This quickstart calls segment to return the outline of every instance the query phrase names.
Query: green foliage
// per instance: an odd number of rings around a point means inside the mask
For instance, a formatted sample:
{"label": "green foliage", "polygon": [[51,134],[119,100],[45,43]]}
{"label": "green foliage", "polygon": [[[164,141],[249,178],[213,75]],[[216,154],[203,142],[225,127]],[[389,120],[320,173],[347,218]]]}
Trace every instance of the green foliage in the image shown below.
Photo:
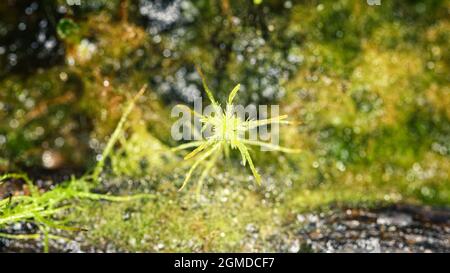
{"label": "green foliage", "polygon": [[284,148],[273,144],[260,141],[245,139],[245,133],[260,126],[271,124],[289,124],[286,120],[287,116],[285,115],[262,120],[242,120],[234,109],[233,101],[240,88],[240,84],[236,85],[229,94],[228,100],[225,108],[223,109],[219,106],[207,84],[202,72],[198,69],[201,76],[203,85],[210,101],[215,108],[216,112],[208,115],[203,115],[192,110],[195,116],[199,117],[202,124],[202,132],[211,127],[213,135],[206,139],[191,142],[183,144],[173,149],[174,151],[191,148],[196,148],[183,158],[187,160],[199,155],[188,172],[180,190],[184,188],[190,179],[195,169],[209,158],[202,173],[198,182],[197,190],[197,194],[199,194],[205,178],[219,157],[221,153],[229,154],[229,149],[238,149],[242,158],[242,166],[248,163],[256,181],[260,186],[261,182],[261,178],[254,165],[247,146],[250,145],[268,148],[278,151],[289,153],[299,152],[299,150]]}
{"label": "green foliage", "polygon": [[127,118],[135,106],[136,100],[144,93],[146,86],[144,86],[130,102],[124,111],[118,124],[106,146],[101,159],[96,165],[92,173],[85,175],[78,179],[74,177],[70,180],[62,183],[49,190],[43,192],[30,180],[26,174],[7,174],[0,176],[0,184],[7,180],[12,181],[23,180],[30,194],[11,197],[6,199],[0,200],[0,229],[8,226],[14,223],[27,222],[32,222],[37,225],[41,233],[31,234],[14,234],[0,233],[0,237],[12,239],[43,239],[45,252],[49,251],[48,239],[55,239],[64,238],[59,236],[50,234],[50,228],[71,231],[81,231],[84,229],[66,225],[67,221],[64,217],[64,213],[69,209],[81,209],[77,204],[77,200],[84,199],[88,199],[97,201],[102,200],[121,202],[145,198],[153,198],[153,196],[148,194],[141,194],[130,196],[113,196],[91,192],[99,182],[99,176],[103,169],[105,164],[105,160],[109,157],[115,144],[123,133],[123,128]]}

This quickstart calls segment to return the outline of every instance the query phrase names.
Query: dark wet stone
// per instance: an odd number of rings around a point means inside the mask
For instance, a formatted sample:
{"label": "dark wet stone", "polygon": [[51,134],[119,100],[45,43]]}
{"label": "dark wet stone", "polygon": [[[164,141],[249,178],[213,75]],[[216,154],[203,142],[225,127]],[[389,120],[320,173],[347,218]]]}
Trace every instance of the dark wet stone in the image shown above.
{"label": "dark wet stone", "polygon": [[450,252],[450,213],[449,209],[440,209],[425,207],[417,207],[400,205],[372,210],[354,209],[343,210],[336,209],[325,215],[316,214],[305,216],[300,215],[296,217],[303,220],[297,234],[301,240],[301,244],[316,252]]}
{"label": "dark wet stone", "polygon": [[378,218],[377,219],[377,224],[381,225],[406,226],[407,226],[411,224],[413,220],[411,215],[403,213],[396,213],[392,214],[380,214]]}

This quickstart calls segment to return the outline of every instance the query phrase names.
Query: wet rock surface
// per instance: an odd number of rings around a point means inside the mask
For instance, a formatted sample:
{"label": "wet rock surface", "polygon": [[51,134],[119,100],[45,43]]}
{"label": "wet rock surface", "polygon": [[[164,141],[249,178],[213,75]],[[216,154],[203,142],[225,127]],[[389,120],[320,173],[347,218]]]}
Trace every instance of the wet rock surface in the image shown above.
{"label": "wet rock surface", "polygon": [[450,252],[450,211],[446,209],[433,209],[426,207],[418,207],[406,205],[398,205],[389,207],[371,210],[350,208],[341,210],[335,210],[325,213],[299,214],[296,219],[302,226],[298,232],[299,240],[296,244],[301,246],[297,251],[330,252]]}

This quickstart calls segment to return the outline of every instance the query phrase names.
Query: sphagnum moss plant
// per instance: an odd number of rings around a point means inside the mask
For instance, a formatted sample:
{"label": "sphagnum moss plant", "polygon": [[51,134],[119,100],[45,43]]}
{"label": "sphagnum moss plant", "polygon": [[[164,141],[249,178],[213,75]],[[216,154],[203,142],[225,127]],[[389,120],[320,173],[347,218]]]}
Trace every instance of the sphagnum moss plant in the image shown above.
{"label": "sphagnum moss plant", "polygon": [[[173,148],[174,151],[193,148],[196,148],[183,158],[187,160],[197,157],[187,174],[180,189],[181,190],[186,186],[194,171],[200,164],[205,163],[204,168],[200,176],[197,187],[197,194],[200,193],[204,180],[222,153],[228,156],[230,149],[239,151],[242,158],[242,164],[245,166],[247,162],[259,186],[261,183],[261,178],[255,167],[252,159],[250,155],[248,145],[263,147],[273,150],[288,153],[297,153],[301,150],[287,148],[261,141],[245,139],[245,133],[260,126],[272,124],[290,124],[291,122],[287,121],[288,116],[284,115],[260,120],[243,120],[235,113],[233,101],[241,87],[239,83],[231,90],[224,110],[217,102],[207,84],[201,69],[197,67],[197,70],[202,79],[202,83],[208,98],[216,110],[214,115],[203,115],[191,109],[190,110],[193,114],[199,118],[202,125],[202,131],[211,128],[212,135],[204,140],[192,141]],[[209,157],[209,161],[205,162]]]}

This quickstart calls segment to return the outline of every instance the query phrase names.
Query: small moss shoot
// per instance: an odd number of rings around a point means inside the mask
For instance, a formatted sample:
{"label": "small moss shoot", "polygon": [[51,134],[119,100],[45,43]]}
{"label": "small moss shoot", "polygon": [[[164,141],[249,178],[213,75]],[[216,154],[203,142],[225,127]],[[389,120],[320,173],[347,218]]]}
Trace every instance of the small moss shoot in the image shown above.
{"label": "small moss shoot", "polygon": [[[203,185],[203,181],[222,153],[229,154],[229,150],[238,150],[241,156],[243,165],[248,164],[253,175],[258,185],[261,185],[261,177],[256,168],[250,155],[248,146],[258,146],[286,153],[297,153],[301,150],[287,148],[261,141],[245,139],[245,134],[251,130],[263,125],[274,124],[291,124],[286,120],[289,116],[285,115],[259,120],[243,120],[234,112],[235,106],[233,102],[240,88],[240,84],[237,84],[230,92],[225,108],[221,108],[207,84],[206,79],[200,68],[196,68],[201,77],[203,86],[209,100],[217,112],[209,115],[203,115],[193,110],[190,111],[196,116],[199,117],[202,124],[202,132],[208,128],[212,129],[213,134],[205,139],[182,144],[174,148],[173,151],[177,151],[192,148],[196,148],[184,157],[185,160],[196,158],[186,176],[180,189],[180,191],[186,186],[196,168],[204,162],[204,167],[199,179],[197,186],[197,194],[199,194]],[[210,161],[206,161],[209,157]]]}

